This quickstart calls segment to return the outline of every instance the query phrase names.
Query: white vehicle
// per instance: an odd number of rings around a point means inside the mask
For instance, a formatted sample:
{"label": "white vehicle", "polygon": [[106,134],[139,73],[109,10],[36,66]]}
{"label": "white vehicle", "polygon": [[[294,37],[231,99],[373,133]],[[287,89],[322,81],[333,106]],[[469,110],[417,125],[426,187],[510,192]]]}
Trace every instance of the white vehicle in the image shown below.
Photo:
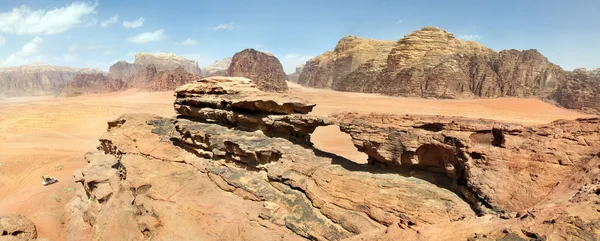
{"label": "white vehicle", "polygon": [[42,185],[46,186],[54,183],[58,182],[58,179],[54,177],[48,176],[42,176],[43,182],[42,180]]}

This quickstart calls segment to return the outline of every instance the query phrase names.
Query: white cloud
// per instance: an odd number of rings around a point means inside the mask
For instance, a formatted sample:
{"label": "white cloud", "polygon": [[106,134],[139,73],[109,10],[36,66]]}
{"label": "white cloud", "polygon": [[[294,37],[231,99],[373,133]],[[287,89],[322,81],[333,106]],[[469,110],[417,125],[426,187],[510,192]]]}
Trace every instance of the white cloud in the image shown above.
{"label": "white cloud", "polygon": [[153,32],[145,32],[138,35],[127,38],[127,41],[134,44],[144,44],[153,41],[158,41],[163,39],[164,37],[164,32],[163,28]]}
{"label": "white cloud", "polygon": [[187,39],[179,43],[177,43],[178,45],[185,46],[193,46],[198,45],[198,41],[194,40],[190,38]]}
{"label": "white cloud", "polygon": [[44,34],[49,35],[61,33],[82,23],[85,16],[95,13],[96,4],[81,2],[75,2],[70,5],[63,7],[50,10],[33,10],[24,4],[18,8],[14,8],[9,12],[4,12],[0,13],[0,32],[21,35],[29,34],[31,35]]}
{"label": "white cloud", "polygon": [[140,17],[139,19],[131,22],[129,21],[125,21],[123,22],[123,26],[126,28],[137,28],[143,26],[145,19],[146,18]]}
{"label": "white cloud", "polygon": [[227,24],[220,24],[214,27],[213,27],[209,29],[213,31],[226,30],[233,30],[234,28],[234,27],[233,23],[229,23]]}
{"label": "white cloud", "polygon": [[101,55],[106,56],[111,55],[115,52],[111,50],[107,50]]}
{"label": "white cloud", "polygon": [[289,74],[294,73],[296,70],[296,66],[303,64],[307,61],[312,58],[312,56],[304,55],[288,54],[283,57],[280,61],[283,67],[285,72]]}
{"label": "white cloud", "polygon": [[28,57],[26,56],[31,56],[37,53],[40,45],[45,41],[41,38],[37,36],[33,39],[33,40],[28,43],[24,45],[21,51],[23,55],[23,56]]}
{"label": "white cloud", "polygon": [[464,40],[467,40],[476,41],[482,38],[480,37],[482,36],[472,34],[469,34],[465,35],[461,35],[457,38]]}
{"label": "white cloud", "polygon": [[1,66],[16,66],[35,61],[39,61],[44,57],[40,56],[34,56],[38,51],[40,46],[44,41],[41,37],[36,36],[29,42],[24,45],[21,50],[17,52],[12,54],[5,60],[0,63]]}
{"label": "white cloud", "polygon": [[2,36],[0,36],[0,47],[1,47],[6,43],[6,39]]}
{"label": "white cloud", "polygon": [[113,24],[118,22],[118,15],[116,15],[112,17],[105,21],[102,21],[101,23],[101,27],[105,28],[108,27]]}

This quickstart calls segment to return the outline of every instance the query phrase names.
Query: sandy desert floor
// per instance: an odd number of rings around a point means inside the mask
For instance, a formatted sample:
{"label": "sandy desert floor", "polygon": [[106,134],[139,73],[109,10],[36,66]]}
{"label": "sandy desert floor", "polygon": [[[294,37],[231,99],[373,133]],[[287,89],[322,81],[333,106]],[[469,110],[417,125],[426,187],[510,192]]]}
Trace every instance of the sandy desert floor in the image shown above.
{"label": "sandy desert floor", "polygon": [[[65,228],[63,224],[68,216],[64,209],[65,204],[75,195],[75,184],[71,175],[74,170],[83,167],[86,163],[82,157],[86,152],[94,150],[100,136],[106,131],[106,122],[126,113],[151,113],[168,117],[174,115],[172,107],[173,92],[141,93],[129,91],[125,92],[67,98],[33,97],[0,100],[0,215],[21,214],[28,216],[38,227],[39,237],[46,237],[52,240],[63,240]],[[431,100],[407,98],[398,98],[367,94],[338,92],[306,88],[290,83],[291,90],[288,95],[302,98],[318,104],[313,114],[323,115],[343,111],[349,111],[362,113],[379,112],[401,114],[450,115],[492,119],[529,125],[542,124],[558,119],[571,119],[590,116],[584,114],[556,107],[538,100],[505,98],[501,99],[471,100]],[[366,162],[366,155],[358,152],[353,147],[349,136],[340,132],[336,126],[318,128],[312,138],[316,147],[328,152],[334,153],[357,162]],[[46,174],[59,178],[59,183],[45,187],[41,185],[41,176]]]}

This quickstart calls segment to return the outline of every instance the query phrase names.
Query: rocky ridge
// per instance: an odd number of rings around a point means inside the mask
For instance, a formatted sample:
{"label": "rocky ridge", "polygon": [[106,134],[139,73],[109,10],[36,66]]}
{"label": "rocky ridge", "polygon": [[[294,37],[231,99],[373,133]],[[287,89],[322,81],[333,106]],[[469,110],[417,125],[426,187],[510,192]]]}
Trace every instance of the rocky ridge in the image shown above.
{"label": "rocky ridge", "polygon": [[329,51],[319,56],[313,58],[307,61],[302,72],[299,76],[298,83],[304,85],[319,88],[331,88],[335,90],[344,90],[349,88],[344,82],[345,77],[365,63],[370,60],[379,61],[385,60],[395,44],[395,41],[385,40],[378,40],[361,38],[354,36],[347,36],[340,40],[333,51]]}
{"label": "rocky ridge", "polygon": [[[315,104],[280,94],[260,91],[253,80],[236,77],[210,77],[177,88],[174,107],[179,116],[172,119],[148,115],[126,115],[108,123],[107,133],[102,136],[97,151],[86,154],[87,166],[73,174],[82,187],[71,206],[75,207],[67,226],[88,227],[94,240],[187,240],[191,238],[205,240],[306,240],[395,240],[400,237],[412,240],[526,240],[533,238],[552,240],[567,237],[587,240],[600,238],[600,181],[597,177],[600,172],[600,118],[553,122],[547,125],[530,127],[487,120],[433,116],[360,115],[346,112],[326,117],[309,115]],[[356,147],[369,155],[370,164],[359,164],[314,148],[310,145],[310,135],[318,126],[337,124],[342,132],[349,133]],[[73,231],[71,239],[84,237]]]}
{"label": "rocky ridge", "polygon": [[[598,82],[590,81],[598,72],[591,71],[584,75],[563,70],[550,62],[536,50],[504,50],[497,52],[473,41],[463,41],[455,38],[453,34],[437,27],[424,27],[405,36],[396,42],[389,51],[370,51],[371,55],[365,57],[349,48],[339,48],[345,42],[353,42],[343,38],[333,52],[329,51],[308,61],[303,73],[300,77],[299,83],[307,86],[345,91],[378,93],[395,96],[438,98],[479,98],[518,97],[537,98],[569,108],[600,111],[600,102],[598,102]],[[353,67],[338,67],[351,65],[337,63],[360,59]],[[339,56],[344,56],[341,61]]]}
{"label": "rocky ridge", "polygon": [[242,77],[249,78],[255,81],[257,88],[264,91],[269,91],[280,92],[287,91],[288,89],[286,81],[288,80],[281,64],[277,58],[271,54],[259,51],[249,48],[235,54],[232,59],[228,69],[228,76],[235,77]]}
{"label": "rocky ridge", "polygon": [[17,67],[0,68],[0,97],[32,96],[47,95],[54,95],[60,92],[60,90],[78,74],[102,74],[102,70],[87,68],[75,68],[60,66],[47,65],[35,63],[28,65],[24,65]]}
{"label": "rocky ridge", "polygon": [[79,74],[75,76],[71,82],[67,83],[61,92],[61,96],[75,96],[83,94],[108,93],[111,92],[115,92],[121,90],[125,87],[125,83],[119,79],[113,79],[108,77],[101,73],[96,74]]}
{"label": "rocky ridge", "polygon": [[209,65],[204,68],[202,68],[203,76],[209,77],[212,76],[226,76],[228,75],[227,70],[229,67],[231,63],[232,59],[231,57],[227,57],[216,61]]}
{"label": "rocky ridge", "polygon": [[109,70],[108,76],[114,79],[120,79],[127,81],[148,65],[154,65],[157,71],[175,70],[180,67],[184,69],[185,71],[198,76],[203,74],[196,61],[187,59],[170,53],[158,53],[154,54],[148,53],[137,53],[135,57],[134,63],[129,63],[123,60],[119,61],[111,66]]}

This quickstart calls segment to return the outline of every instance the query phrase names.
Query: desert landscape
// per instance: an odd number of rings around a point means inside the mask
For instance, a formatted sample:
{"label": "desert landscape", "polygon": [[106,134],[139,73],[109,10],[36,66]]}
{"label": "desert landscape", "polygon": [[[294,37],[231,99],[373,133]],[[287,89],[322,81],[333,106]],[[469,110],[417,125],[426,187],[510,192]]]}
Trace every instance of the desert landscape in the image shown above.
{"label": "desert landscape", "polygon": [[[80,2],[52,10],[45,8],[33,11],[25,5],[0,14],[0,34],[14,36],[37,34],[31,42],[13,48],[18,50],[0,63],[0,240],[346,240],[350,241],[385,240],[600,240],[600,69],[562,68],[535,49],[502,49],[487,47],[472,36],[456,35],[437,26],[415,28],[393,41],[345,35],[326,51],[309,58],[275,54],[261,49],[262,45],[225,52],[228,37],[218,37],[224,43],[212,46],[230,56],[206,62],[200,54],[183,55],[158,52],[126,53],[134,61],[114,60],[103,69],[39,63],[74,58],[34,55],[49,36],[69,31],[67,24],[106,31],[119,21],[117,14],[101,22],[80,16],[97,16],[99,3]],[[125,43],[140,46],[169,39],[162,29],[126,38]],[[110,56],[113,51],[93,43],[69,46],[68,52],[105,50],[95,58]],[[207,32],[214,35],[235,29],[233,22],[210,27]],[[129,30],[144,26],[145,17],[134,21],[123,20],[122,28]],[[190,37],[169,47],[177,49],[201,44]],[[65,18],[78,11],[82,14],[72,21],[48,21],[58,16]],[[8,41],[0,35],[0,49]]]}

